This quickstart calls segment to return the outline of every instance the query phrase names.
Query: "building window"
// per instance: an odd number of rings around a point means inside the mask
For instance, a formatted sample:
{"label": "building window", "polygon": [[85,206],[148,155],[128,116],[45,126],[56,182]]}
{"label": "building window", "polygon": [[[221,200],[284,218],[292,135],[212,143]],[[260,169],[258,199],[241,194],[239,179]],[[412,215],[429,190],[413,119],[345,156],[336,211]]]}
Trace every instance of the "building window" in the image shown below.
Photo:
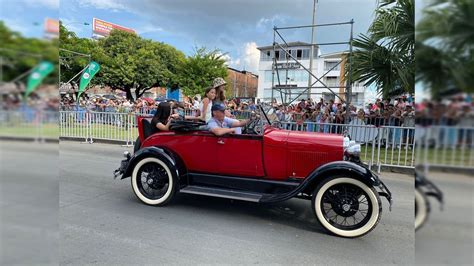
{"label": "building window", "polygon": [[269,51],[262,51],[261,54],[261,60],[264,61],[271,61],[272,59],[272,51],[268,50]]}
{"label": "building window", "polygon": [[298,49],[296,53],[296,56],[298,60],[302,59],[302,50],[300,49]]}
{"label": "building window", "polygon": [[275,53],[275,58],[278,60],[280,57],[280,50],[276,50]]}
{"label": "building window", "polygon": [[303,49],[302,52],[302,59],[309,59],[310,50],[308,49]]}
{"label": "building window", "polygon": [[326,77],[326,85],[329,87],[339,87],[339,78],[337,77]]}
{"label": "building window", "polygon": [[324,70],[327,71],[331,70],[332,68],[332,71],[339,71],[340,69],[340,61],[325,61],[324,64]]}

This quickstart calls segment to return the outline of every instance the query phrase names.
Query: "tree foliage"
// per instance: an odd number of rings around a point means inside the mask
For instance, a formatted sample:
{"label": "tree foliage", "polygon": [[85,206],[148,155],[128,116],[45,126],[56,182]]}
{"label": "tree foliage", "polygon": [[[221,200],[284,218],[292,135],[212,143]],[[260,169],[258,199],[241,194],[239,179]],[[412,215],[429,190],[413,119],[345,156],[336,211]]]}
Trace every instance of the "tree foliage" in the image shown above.
{"label": "tree foliage", "polygon": [[417,81],[423,82],[430,91],[434,98],[438,98],[462,91],[472,93],[474,89],[474,43],[474,2],[470,0],[435,0],[424,10],[422,18],[417,25],[416,35],[417,37],[416,47],[417,75],[416,74]]}
{"label": "tree foliage", "polygon": [[[91,59],[101,64],[101,70],[91,82],[100,85],[109,86],[114,89],[125,91],[128,99],[139,98],[145,92],[153,87],[159,87],[181,88],[186,95],[202,94],[205,89],[215,77],[226,77],[225,61],[217,50],[209,51],[205,48],[197,48],[194,55],[187,57],[180,51],[167,44],[142,38],[136,34],[120,31],[112,31],[108,37],[96,41],[85,38],[79,38],[61,25],[61,48],[91,55]],[[63,81],[72,77],[88,64],[89,57],[77,57],[67,58],[67,53],[62,51],[64,58],[62,62],[65,71]]]}
{"label": "tree foliage", "polygon": [[[58,39],[47,40],[23,37],[20,33],[11,30],[0,20],[0,44],[1,42],[0,56],[2,57],[1,64],[3,76],[3,82],[9,82],[37,65],[40,61],[45,60],[49,61],[53,63],[58,62]],[[57,70],[56,70],[46,78],[45,83],[56,84],[58,79]]]}
{"label": "tree foliage", "polygon": [[[414,0],[402,0],[396,1],[390,0],[380,1],[375,14],[375,18],[370,27],[367,34],[362,34],[353,40],[353,45],[356,49],[353,53],[353,80],[363,82],[367,86],[375,84],[378,92],[385,97],[397,95],[404,93],[414,93],[415,72],[414,49],[415,44],[414,33]],[[348,75],[348,69],[346,69],[346,75]]]}
{"label": "tree foliage", "polygon": [[208,50],[204,47],[196,48],[193,56],[188,57],[184,64],[182,66],[181,72],[182,74],[179,80],[180,87],[181,87],[186,95],[191,95],[202,94],[207,87],[211,85],[214,78],[220,77],[224,78],[227,77],[227,69],[225,65],[225,60],[219,50]]}

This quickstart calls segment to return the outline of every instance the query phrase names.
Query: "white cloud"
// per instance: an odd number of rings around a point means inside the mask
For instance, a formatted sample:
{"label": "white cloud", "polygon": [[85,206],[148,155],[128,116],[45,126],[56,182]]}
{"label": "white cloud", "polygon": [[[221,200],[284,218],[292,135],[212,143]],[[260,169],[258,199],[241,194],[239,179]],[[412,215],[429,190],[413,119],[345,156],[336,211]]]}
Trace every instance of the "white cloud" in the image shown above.
{"label": "white cloud", "polygon": [[235,68],[239,68],[240,66],[240,62],[241,62],[240,58],[235,58],[237,59],[232,58],[228,53],[218,53],[221,57],[221,58],[225,60],[227,66],[230,67]]}
{"label": "white cloud", "polygon": [[259,19],[257,23],[256,24],[257,29],[267,30],[273,28],[273,26],[274,26],[278,24],[285,24],[286,20],[283,16],[277,15],[275,15],[270,18],[263,17]]}
{"label": "white cloud", "polygon": [[258,71],[259,59],[260,55],[259,51],[255,42],[246,42],[239,50],[239,57],[234,58],[228,54],[221,54],[222,58],[226,60],[226,64],[230,67],[240,70],[245,70],[249,71],[253,73],[257,73]]}
{"label": "white cloud", "polygon": [[136,32],[141,35],[142,34],[154,32],[160,32],[165,30],[161,27],[158,27],[154,25],[150,24],[148,24],[141,27],[138,27],[138,29],[136,29]]}
{"label": "white cloud", "polygon": [[244,44],[244,51],[243,55],[242,60],[244,63],[244,67],[245,69],[254,73],[257,73],[259,64],[260,53],[255,42],[248,42]]}

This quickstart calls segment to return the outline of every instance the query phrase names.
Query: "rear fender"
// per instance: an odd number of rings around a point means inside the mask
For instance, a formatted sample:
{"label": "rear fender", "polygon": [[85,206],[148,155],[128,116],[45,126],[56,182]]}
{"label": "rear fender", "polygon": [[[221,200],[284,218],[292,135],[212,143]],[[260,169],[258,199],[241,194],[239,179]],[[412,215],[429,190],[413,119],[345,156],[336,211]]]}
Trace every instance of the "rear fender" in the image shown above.
{"label": "rear fender", "polygon": [[154,157],[170,163],[176,171],[177,176],[179,177],[178,167],[175,159],[168,154],[164,149],[156,147],[147,147],[137,151],[130,159],[126,168],[121,178],[122,179],[126,178],[131,176],[134,168],[137,163],[144,158],[150,157]]}

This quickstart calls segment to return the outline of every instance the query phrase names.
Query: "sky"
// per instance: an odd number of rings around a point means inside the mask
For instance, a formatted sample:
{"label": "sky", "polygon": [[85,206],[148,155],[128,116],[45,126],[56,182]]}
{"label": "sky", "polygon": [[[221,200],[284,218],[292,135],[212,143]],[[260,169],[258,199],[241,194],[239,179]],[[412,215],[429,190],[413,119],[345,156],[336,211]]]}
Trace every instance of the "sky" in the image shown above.
{"label": "sky", "polygon": [[[273,38],[273,26],[279,27],[311,24],[313,0],[161,0],[1,0],[4,7],[1,16],[8,26],[21,32],[27,36],[42,37],[42,25],[34,26],[34,22],[44,22],[44,17],[59,17],[65,26],[81,37],[91,37],[93,17],[134,29],[142,37],[170,44],[188,55],[192,55],[196,47],[204,46],[210,49],[219,49],[224,55],[231,67],[242,70],[257,72],[259,56],[257,47],[271,45]],[[354,20],[354,36],[366,32],[372,20],[376,4],[376,0],[318,0],[316,23],[340,22]],[[350,34],[350,26],[317,29],[315,37],[316,42],[334,42],[347,41]],[[311,29],[282,31],[282,35],[288,41],[310,41]],[[322,53],[347,50],[347,45],[322,47]],[[81,25],[84,21],[91,25]]]}

